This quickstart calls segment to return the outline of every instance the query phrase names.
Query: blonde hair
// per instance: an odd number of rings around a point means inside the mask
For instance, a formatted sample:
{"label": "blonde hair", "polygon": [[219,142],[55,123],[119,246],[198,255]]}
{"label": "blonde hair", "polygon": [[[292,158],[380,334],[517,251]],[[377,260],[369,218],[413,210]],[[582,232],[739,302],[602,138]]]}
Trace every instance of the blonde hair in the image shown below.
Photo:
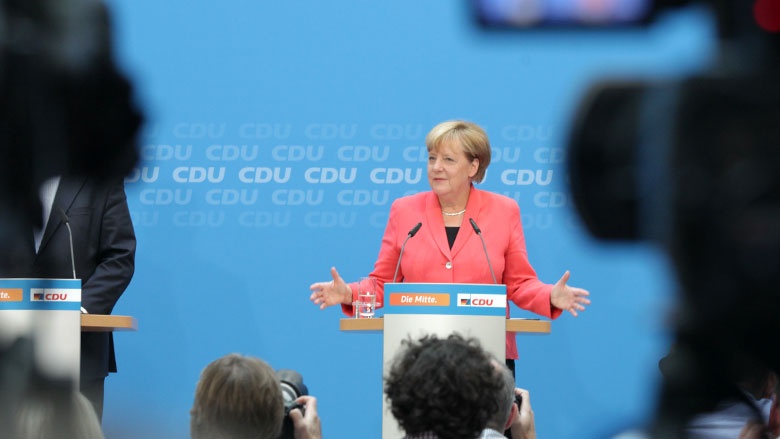
{"label": "blonde hair", "polygon": [[479,183],[483,180],[491,159],[491,149],[488,137],[486,133],[481,127],[474,123],[462,120],[451,120],[440,123],[431,129],[427,135],[425,140],[428,152],[436,151],[444,142],[457,141],[466,156],[469,160],[478,159],[479,163],[477,171],[471,181]]}

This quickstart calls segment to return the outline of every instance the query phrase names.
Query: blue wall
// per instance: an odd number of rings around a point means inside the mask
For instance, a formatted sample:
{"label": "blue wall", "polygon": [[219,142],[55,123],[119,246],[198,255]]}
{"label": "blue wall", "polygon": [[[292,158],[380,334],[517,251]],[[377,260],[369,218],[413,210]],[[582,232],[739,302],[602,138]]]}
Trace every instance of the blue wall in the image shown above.
{"label": "blue wall", "polygon": [[[111,0],[117,51],[123,69],[131,76],[148,118],[141,146],[144,161],[127,180],[127,192],[139,242],[136,276],[114,312],[138,317],[139,332],[116,334],[120,373],[107,380],[105,428],[109,437],[188,438],[189,409],[200,370],[210,361],[231,351],[261,356],[274,367],[299,370],[318,401],[326,438],[378,438],[381,419],[381,334],[339,332],[339,309],[320,310],[308,301],[310,283],[326,279],[333,264],[348,281],[368,273],[373,266],[390,203],[398,196],[426,189],[424,136],[433,125],[445,119],[466,118],[484,126],[491,137],[495,156],[483,188],[513,196],[521,206],[531,261],[543,281],[555,282],[567,268],[573,271],[570,283],[591,290],[593,305],[578,318],[562,316],[547,336],[519,335],[518,382],[530,390],[540,438],[602,437],[621,428],[641,425],[652,411],[657,381],[657,360],[666,350],[669,332],[664,323],[674,299],[673,273],[662,253],[646,246],[600,244],[587,236],[571,206],[563,163],[568,121],[588,83],[606,75],[672,78],[697,71],[708,63],[714,49],[712,26],[702,11],[686,11],[668,17],[647,30],[594,33],[529,34],[481,31],[473,24],[466,3],[451,0],[371,2],[301,0],[284,2]],[[530,315],[513,307],[514,318]]]}

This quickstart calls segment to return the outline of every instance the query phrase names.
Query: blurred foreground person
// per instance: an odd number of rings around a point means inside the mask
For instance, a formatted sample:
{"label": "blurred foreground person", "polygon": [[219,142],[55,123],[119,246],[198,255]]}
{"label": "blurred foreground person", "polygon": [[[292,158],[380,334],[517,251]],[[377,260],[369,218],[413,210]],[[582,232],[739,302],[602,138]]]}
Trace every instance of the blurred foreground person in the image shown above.
{"label": "blurred foreground person", "polygon": [[[441,339],[434,335],[425,336],[417,341],[405,340],[401,351],[397,354],[385,379],[385,391],[392,414],[406,434],[405,439],[475,439],[504,438],[503,429],[510,428],[515,439],[536,439],[534,421],[528,391],[514,388],[514,381],[509,369],[483,350],[476,339],[466,339],[458,334],[452,334],[445,339]],[[521,395],[522,401],[519,409],[515,402],[515,395]]]}
{"label": "blurred foreground person", "polygon": [[[758,360],[743,356],[737,356],[720,364],[708,366],[727,370],[729,375],[736,377],[735,382],[714,382],[709,384],[711,396],[698,402],[703,409],[686,421],[682,435],[687,439],[713,439],[754,438],[761,439],[778,437],[780,433],[780,418],[777,405],[778,375]],[[665,380],[672,380],[693,372],[690,363],[690,352],[680,345],[674,344],[668,355],[659,360],[659,368]]]}
{"label": "blurred foreground person", "polygon": [[61,387],[33,388],[23,398],[16,411],[16,439],[103,439],[104,437],[99,420],[90,401],[80,392],[70,390],[67,386]]}

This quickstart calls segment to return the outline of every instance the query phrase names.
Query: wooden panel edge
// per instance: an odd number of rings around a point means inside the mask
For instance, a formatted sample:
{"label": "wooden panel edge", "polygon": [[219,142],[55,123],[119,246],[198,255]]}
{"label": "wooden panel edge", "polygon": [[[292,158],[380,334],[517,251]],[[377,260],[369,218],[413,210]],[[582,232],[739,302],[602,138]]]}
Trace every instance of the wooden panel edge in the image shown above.
{"label": "wooden panel edge", "polygon": [[[531,319],[508,319],[506,324],[508,332],[526,333],[547,334],[551,333],[551,322],[547,320]],[[339,325],[341,331],[369,331],[374,330],[381,331],[384,329],[383,318],[366,319],[342,318]]]}
{"label": "wooden panel edge", "polygon": [[110,315],[82,314],[81,317],[81,328],[82,332],[100,332],[123,331],[137,331],[138,327],[137,321],[133,316]]}

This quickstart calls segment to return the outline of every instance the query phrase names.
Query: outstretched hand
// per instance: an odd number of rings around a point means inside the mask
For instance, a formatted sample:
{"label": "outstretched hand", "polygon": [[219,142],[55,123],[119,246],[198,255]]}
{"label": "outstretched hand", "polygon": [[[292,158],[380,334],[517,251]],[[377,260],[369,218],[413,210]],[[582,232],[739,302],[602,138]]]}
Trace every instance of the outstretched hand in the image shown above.
{"label": "outstretched hand", "polygon": [[339,275],[334,266],[330,271],[333,280],[326,282],[318,282],[311,285],[310,289],[312,292],[310,299],[315,305],[319,305],[321,310],[330,306],[338,304],[351,304],[352,292],[350,288]]}
{"label": "outstretched hand", "polygon": [[570,272],[566,271],[557,283],[553,287],[550,298],[552,305],[562,310],[569,311],[573,316],[578,317],[578,312],[585,311],[585,306],[591,303],[588,298],[589,292],[581,288],[573,287],[567,285],[570,276]]}

